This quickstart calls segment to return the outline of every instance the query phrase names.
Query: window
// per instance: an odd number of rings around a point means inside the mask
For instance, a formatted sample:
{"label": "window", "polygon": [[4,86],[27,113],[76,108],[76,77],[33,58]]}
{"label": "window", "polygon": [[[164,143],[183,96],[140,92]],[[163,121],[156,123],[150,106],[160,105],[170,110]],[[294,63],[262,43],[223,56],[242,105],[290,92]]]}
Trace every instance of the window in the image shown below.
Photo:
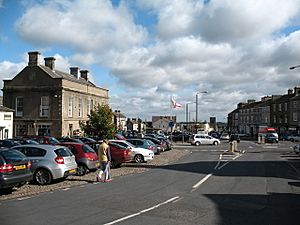
{"label": "window", "polygon": [[273,104],[273,110],[275,113],[276,109],[276,104]]}
{"label": "window", "polygon": [[87,99],[87,115],[89,115],[91,110],[91,100],[89,99]]}
{"label": "window", "polygon": [[16,109],[16,117],[22,117],[23,115],[23,97],[19,96],[17,97],[16,98],[16,106],[15,111]]}
{"label": "window", "polygon": [[289,110],[288,109],[288,103],[285,103],[284,107],[285,105],[285,111]]}
{"label": "window", "polygon": [[273,122],[276,123],[276,116],[274,114],[273,118]]}
{"label": "window", "polygon": [[40,117],[49,117],[49,96],[41,96],[40,109]]}
{"label": "window", "polygon": [[82,117],[82,98],[78,98],[78,117]]}
{"label": "window", "polygon": [[297,112],[293,112],[293,121],[298,121]]}
{"label": "window", "polygon": [[284,116],[284,123],[288,123],[288,118],[286,114]]}
{"label": "window", "polygon": [[282,111],[282,104],[281,103],[277,106],[279,106],[279,111]]}
{"label": "window", "polygon": [[73,97],[70,96],[68,99],[68,117],[72,117],[73,115]]}

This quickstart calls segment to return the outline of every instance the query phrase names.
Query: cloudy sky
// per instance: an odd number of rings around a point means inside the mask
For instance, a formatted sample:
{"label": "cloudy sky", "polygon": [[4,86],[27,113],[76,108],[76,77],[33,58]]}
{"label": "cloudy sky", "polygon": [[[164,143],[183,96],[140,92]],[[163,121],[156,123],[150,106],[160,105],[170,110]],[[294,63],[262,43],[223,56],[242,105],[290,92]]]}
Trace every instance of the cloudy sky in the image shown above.
{"label": "cloudy sky", "polygon": [[185,120],[185,109],[170,110],[170,96],[174,96],[177,102],[183,104],[190,103],[190,120],[195,119],[195,99],[198,92],[208,91],[207,95],[199,93],[199,120],[209,120],[209,116],[216,116],[218,121],[226,121],[227,114],[236,108],[237,103],[253,99],[259,100],[262,96],[286,93],[288,89],[300,85],[300,69],[289,70],[290,66],[300,64],[300,0],[182,0],[58,0],[0,0],[0,76],[2,80],[14,77],[28,62],[27,52],[37,50],[45,57],[52,56],[56,57],[56,67],[62,71],[69,72],[70,65],[90,70],[89,76],[97,86],[108,88],[112,110],[119,109],[128,117],[138,117],[149,120],[152,115],[176,115],[181,122]]}

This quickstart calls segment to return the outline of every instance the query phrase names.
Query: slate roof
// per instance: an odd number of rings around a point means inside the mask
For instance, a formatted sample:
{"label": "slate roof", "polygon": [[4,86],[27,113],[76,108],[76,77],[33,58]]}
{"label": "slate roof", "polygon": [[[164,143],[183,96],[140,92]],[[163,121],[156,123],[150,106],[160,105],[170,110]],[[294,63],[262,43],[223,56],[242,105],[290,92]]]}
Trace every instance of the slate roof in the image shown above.
{"label": "slate roof", "polygon": [[[95,87],[98,87],[90,81],[85,79],[81,77],[78,78],[72,75],[58,70],[52,71],[49,67],[41,65],[38,65],[42,70],[46,72],[49,76],[55,79],[65,79],[74,82],[78,83]],[[106,90],[108,89],[102,88],[100,89],[104,89]]]}
{"label": "slate roof", "polygon": [[2,106],[0,106],[0,112],[14,112],[15,110]]}

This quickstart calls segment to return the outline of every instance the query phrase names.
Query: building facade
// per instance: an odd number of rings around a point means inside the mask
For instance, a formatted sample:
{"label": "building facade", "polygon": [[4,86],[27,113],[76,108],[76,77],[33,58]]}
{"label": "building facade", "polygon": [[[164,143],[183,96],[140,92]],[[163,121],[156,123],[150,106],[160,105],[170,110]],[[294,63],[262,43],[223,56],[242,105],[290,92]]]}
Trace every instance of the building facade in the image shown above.
{"label": "building facade", "polygon": [[292,133],[300,134],[300,87],[295,87],[293,90],[289,89],[287,94],[280,95],[266,96],[261,99],[261,101],[250,100],[246,103],[239,103],[235,110],[228,114],[228,123],[230,131],[238,133],[247,134],[251,136],[256,136],[261,126],[262,127],[274,127],[279,134]]}
{"label": "building facade", "polygon": [[103,88],[98,87],[91,82],[88,78],[88,70],[81,70],[77,67],[70,67],[70,73],[61,72],[55,68],[55,58],[51,57],[45,58],[45,65],[39,65],[40,52],[28,52],[29,60],[28,65],[11,80],[4,80],[3,93],[3,105],[7,107],[15,110],[14,115],[14,132],[13,136],[28,135],[49,135],[57,137],[64,136],[70,136],[81,132],[80,125],[80,121],[87,121],[90,110],[99,105],[108,104],[109,99],[108,94],[108,90]]}
{"label": "building facade", "polygon": [[13,112],[15,111],[6,107],[0,106],[0,140],[6,139],[8,138],[12,138],[13,136]]}

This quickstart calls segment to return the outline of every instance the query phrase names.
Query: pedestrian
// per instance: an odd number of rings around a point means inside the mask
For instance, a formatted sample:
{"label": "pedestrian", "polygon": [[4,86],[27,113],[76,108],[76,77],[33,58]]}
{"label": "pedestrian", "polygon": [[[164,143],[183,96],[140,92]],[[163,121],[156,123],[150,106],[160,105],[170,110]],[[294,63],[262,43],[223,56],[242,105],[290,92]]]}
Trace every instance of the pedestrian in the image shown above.
{"label": "pedestrian", "polygon": [[[104,182],[108,182],[112,180],[111,178],[110,169],[110,163],[111,159],[110,150],[108,143],[108,140],[105,139],[98,149],[98,157],[100,162],[100,166],[99,171],[97,175],[97,181]],[[104,175],[104,178],[101,177]]]}

